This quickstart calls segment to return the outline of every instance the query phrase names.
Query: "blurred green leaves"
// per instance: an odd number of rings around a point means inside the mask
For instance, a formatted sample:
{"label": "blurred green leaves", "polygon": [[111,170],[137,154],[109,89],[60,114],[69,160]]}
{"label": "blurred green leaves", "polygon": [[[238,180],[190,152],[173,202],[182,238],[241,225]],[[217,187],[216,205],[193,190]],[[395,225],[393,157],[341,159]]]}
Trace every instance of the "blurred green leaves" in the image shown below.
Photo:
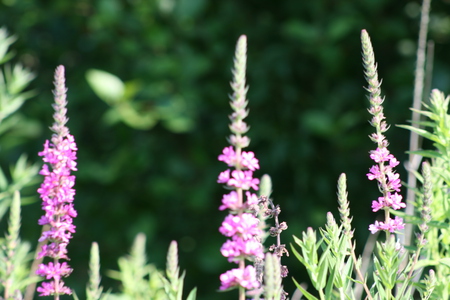
{"label": "blurred green leaves", "polygon": [[[99,70],[92,69],[87,72],[86,77],[91,87],[97,95],[100,98],[108,104],[111,105],[117,104],[119,102],[124,100],[125,92],[125,84],[117,77],[109,73]],[[134,96],[133,94],[128,96]]]}
{"label": "blurred green leaves", "polygon": [[8,231],[5,235],[5,238],[0,238],[0,276],[1,280],[0,289],[0,293],[5,297],[1,299],[23,299],[21,296],[27,286],[40,280],[38,276],[30,273],[30,266],[34,256],[31,250],[31,243],[22,241],[20,237],[21,219],[21,203],[20,194],[17,190],[14,194],[12,202],[10,206],[10,216],[8,226]]}
{"label": "blurred green leaves", "polygon": [[[159,120],[170,131],[177,133],[182,133],[192,130],[194,123],[193,117],[188,115],[185,99],[180,95],[175,94],[169,96],[158,104],[153,104],[148,101],[138,101],[134,99],[138,93],[142,90],[141,84],[137,81],[132,81],[124,82],[112,74],[101,70],[91,69],[86,74],[86,78],[89,84],[99,98],[109,105],[110,109],[104,114],[104,121],[108,124],[112,125],[120,121],[135,129],[146,130],[153,128]],[[150,87],[150,94],[156,95],[168,92],[170,87],[167,83],[161,82]]]}
{"label": "blurred green leaves", "polygon": [[18,123],[18,119],[14,122],[3,125],[3,121],[17,111],[22,106],[25,101],[31,97],[34,93],[29,91],[25,92],[24,90],[35,77],[32,73],[20,64],[10,65],[4,65],[14,54],[9,49],[10,45],[15,41],[15,37],[9,36],[5,28],[0,28],[0,65],[2,65],[2,69],[0,72],[0,133],[5,131]]}
{"label": "blurred green leaves", "polygon": [[[35,76],[20,64],[11,65],[5,64],[13,55],[9,48],[16,38],[9,35],[5,28],[0,28],[0,66],[2,67],[0,71],[0,144],[4,150],[9,145],[10,148],[18,143],[5,143],[11,135],[26,135],[23,124],[28,124],[26,120],[18,111],[25,101],[31,97],[34,93],[25,90]],[[27,162],[27,156],[22,154],[17,161],[15,165],[10,167],[10,171],[8,175],[0,168],[0,221],[9,207],[15,193],[20,190],[35,183],[35,177],[38,171],[38,167]]]}
{"label": "blurred green leaves", "polygon": [[0,29],[0,64],[3,64],[8,61],[14,56],[13,52],[9,51],[9,47],[16,41],[17,37],[8,34],[7,29],[3,27],[1,28]]}

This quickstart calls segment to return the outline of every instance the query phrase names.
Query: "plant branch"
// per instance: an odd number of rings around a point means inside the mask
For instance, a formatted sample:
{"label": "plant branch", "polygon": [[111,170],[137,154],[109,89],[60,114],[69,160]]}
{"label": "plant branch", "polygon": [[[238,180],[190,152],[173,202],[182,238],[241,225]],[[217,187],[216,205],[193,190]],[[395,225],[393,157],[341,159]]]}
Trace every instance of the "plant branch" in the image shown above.
{"label": "plant branch", "polygon": [[[421,12],[421,17],[418,41],[417,56],[414,87],[413,101],[412,126],[417,127],[420,119],[420,114],[416,111],[420,110],[423,97],[425,70],[426,44],[429,20],[429,16],[431,0],[423,0]],[[405,211],[406,215],[412,215],[414,211],[414,207],[413,200],[415,196],[414,192],[416,185],[416,179],[414,173],[419,167],[421,158],[416,154],[411,153],[409,156],[408,177],[407,184],[408,188],[407,195],[407,205]],[[415,151],[419,149],[419,135],[413,131],[411,131],[410,136],[409,151]],[[405,224],[403,241],[405,245],[410,245],[413,227],[412,224]]]}

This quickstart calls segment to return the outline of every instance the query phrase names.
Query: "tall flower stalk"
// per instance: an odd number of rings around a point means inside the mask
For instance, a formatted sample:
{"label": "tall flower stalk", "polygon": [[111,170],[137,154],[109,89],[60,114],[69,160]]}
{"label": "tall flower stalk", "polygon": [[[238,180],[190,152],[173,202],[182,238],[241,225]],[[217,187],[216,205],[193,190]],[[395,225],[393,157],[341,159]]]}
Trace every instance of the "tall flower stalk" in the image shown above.
{"label": "tall flower stalk", "polygon": [[369,180],[376,180],[382,196],[372,202],[372,207],[373,213],[384,209],[384,222],[376,221],[368,227],[372,234],[378,231],[385,231],[388,239],[391,233],[404,228],[404,224],[403,219],[397,216],[393,220],[390,216],[390,209],[398,210],[406,207],[405,203],[401,202],[403,197],[399,194],[401,185],[399,175],[393,170],[399,163],[397,159],[391,154],[387,148],[389,144],[384,134],[390,127],[386,124],[382,106],[384,99],[381,95],[381,81],[379,83],[373,48],[368,34],[364,29],[361,34],[363,57],[363,63],[365,71],[365,76],[368,83],[369,100],[370,104],[369,113],[373,116],[370,123],[377,131],[370,135],[370,139],[377,144],[377,149],[370,151],[370,158],[376,163],[371,167],[367,176]]}
{"label": "tall flower stalk", "polygon": [[76,155],[77,147],[73,137],[66,126],[68,120],[66,116],[67,104],[64,71],[64,66],[58,66],[55,71],[54,110],[54,124],[50,128],[54,133],[50,141],[46,140],[43,151],[38,154],[42,156],[44,164],[40,172],[45,178],[38,191],[42,200],[42,208],[45,213],[37,223],[49,229],[42,232],[39,242],[46,242],[38,254],[38,258],[49,257],[52,261],[40,264],[36,273],[46,279],[37,290],[41,296],[54,296],[54,300],[59,299],[59,295],[72,293],[71,289],[64,285],[63,278],[68,276],[72,271],[71,267],[65,262],[60,262],[61,259],[68,260],[67,251],[67,246],[75,230],[72,219],[78,215],[73,205],[75,176],[70,173],[76,170]]}
{"label": "tall flower stalk", "polygon": [[220,173],[217,182],[223,184],[230,192],[223,196],[222,203],[220,210],[228,210],[229,213],[218,230],[225,236],[229,238],[221,248],[221,254],[231,262],[237,264],[237,268],[231,269],[220,276],[221,285],[219,290],[226,290],[234,288],[239,288],[239,299],[244,300],[246,290],[251,290],[259,287],[259,283],[256,277],[256,271],[253,265],[246,265],[246,260],[252,261],[254,257],[264,258],[263,248],[259,239],[262,233],[258,225],[259,221],[251,212],[251,207],[258,204],[258,197],[249,190],[259,190],[259,179],[253,177],[253,172],[259,168],[259,162],[253,152],[246,152],[241,149],[249,146],[250,139],[245,135],[249,128],[243,120],[248,115],[246,94],[248,89],[245,79],[246,63],[246,36],[242,35],[239,39],[237,44],[234,62],[232,89],[233,93],[230,104],[234,112],[230,116],[231,123],[229,127],[232,133],[228,140],[231,146],[225,147],[218,160],[224,162],[231,168]]}

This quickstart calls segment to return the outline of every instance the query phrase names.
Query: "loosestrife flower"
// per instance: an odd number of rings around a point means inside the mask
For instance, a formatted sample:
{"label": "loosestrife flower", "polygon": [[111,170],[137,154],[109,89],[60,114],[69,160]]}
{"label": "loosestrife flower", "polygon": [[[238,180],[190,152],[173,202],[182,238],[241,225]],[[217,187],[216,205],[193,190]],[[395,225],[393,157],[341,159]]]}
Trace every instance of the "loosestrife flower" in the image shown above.
{"label": "loosestrife flower", "polygon": [[50,141],[45,142],[43,151],[37,154],[43,157],[44,164],[40,172],[45,178],[38,191],[42,200],[42,208],[45,213],[39,220],[38,224],[44,226],[44,230],[38,242],[47,242],[42,247],[37,257],[51,257],[53,261],[46,264],[40,264],[36,273],[51,282],[44,282],[37,289],[41,296],[53,296],[58,300],[60,295],[72,293],[71,289],[65,286],[62,278],[66,277],[73,271],[66,262],[59,263],[60,259],[69,260],[66,248],[75,230],[73,219],[78,215],[73,205],[75,191],[73,187],[75,183],[75,176],[70,173],[77,170],[76,155],[77,147],[73,136],[69,134],[69,130],[65,125],[68,120],[66,116],[67,108],[64,66],[58,66],[55,71],[55,88],[54,93],[55,101],[53,105],[55,112],[53,116],[55,121],[51,129],[54,133]]}
{"label": "loosestrife flower", "polygon": [[245,299],[245,290],[255,289],[260,285],[256,277],[256,269],[251,265],[245,265],[245,259],[251,260],[256,257],[262,259],[264,258],[263,248],[259,238],[263,234],[259,226],[259,220],[250,212],[250,207],[258,204],[258,197],[251,190],[259,190],[259,179],[253,177],[253,172],[259,168],[259,162],[253,152],[246,152],[241,150],[249,145],[250,141],[248,137],[244,136],[248,129],[247,124],[242,120],[248,115],[246,95],[247,89],[245,85],[246,51],[246,36],[241,36],[238,41],[233,71],[234,79],[231,85],[234,92],[231,98],[231,105],[233,112],[230,116],[231,123],[229,127],[232,133],[229,139],[231,145],[224,148],[222,154],[218,156],[218,160],[223,162],[229,167],[234,169],[228,169],[220,173],[217,182],[225,185],[227,189],[232,191],[223,196],[220,210],[229,210],[229,214],[224,220],[218,231],[229,238],[221,248],[221,254],[231,262],[238,264],[238,268],[231,269],[220,276],[221,285],[219,290],[225,290],[236,287],[240,289],[240,299]]}
{"label": "loosestrife flower", "polygon": [[373,116],[370,123],[377,131],[370,135],[370,139],[377,144],[377,149],[370,151],[370,157],[376,164],[372,166],[367,174],[368,180],[377,180],[379,189],[383,195],[372,202],[372,209],[374,213],[380,210],[385,210],[385,218],[384,222],[377,221],[369,226],[369,230],[373,234],[379,231],[386,231],[387,235],[391,233],[404,228],[403,218],[397,217],[393,220],[390,216],[389,209],[397,210],[406,207],[405,203],[401,202],[403,197],[399,194],[401,185],[399,176],[394,169],[399,163],[397,159],[391,154],[387,148],[389,144],[383,133],[389,129],[386,123],[382,105],[384,100],[381,96],[380,83],[378,80],[378,75],[372,46],[367,32],[363,30],[361,36],[362,41],[363,59],[366,79],[368,83],[367,91],[369,92],[369,100],[370,104],[369,113]]}

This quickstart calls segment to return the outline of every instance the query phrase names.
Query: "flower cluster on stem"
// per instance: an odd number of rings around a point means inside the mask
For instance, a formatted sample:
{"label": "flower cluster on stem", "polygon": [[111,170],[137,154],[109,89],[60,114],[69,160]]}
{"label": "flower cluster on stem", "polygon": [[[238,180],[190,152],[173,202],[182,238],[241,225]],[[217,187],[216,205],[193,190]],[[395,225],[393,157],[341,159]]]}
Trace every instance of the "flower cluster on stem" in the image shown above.
{"label": "flower cluster on stem", "polygon": [[[286,265],[281,265],[281,257],[284,255],[289,256],[289,253],[287,249],[285,244],[281,244],[281,233],[288,228],[287,223],[279,221],[279,216],[281,212],[280,206],[274,204],[272,200],[266,196],[260,196],[259,201],[260,211],[259,211],[264,219],[269,218],[273,218],[275,224],[268,231],[270,236],[276,238],[275,244],[270,245],[268,250],[274,254],[272,262],[278,264],[277,269],[279,270],[279,274],[280,278],[284,278],[287,277],[289,271]],[[280,295],[281,300],[287,299],[288,293],[281,288]],[[270,283],[266,282],[266,288],[269,288]],[[262,283],[262,278],[257,279]],[[261,275],[258,277],[262,277],[262,274]],[[267,262],[264,263],[267,265]],[[258,274],[258,267],[257,272]],[[281,279],[280,283],[281,286]]]}
{"label": "flower cluster on stem", "polygon": [[229,262],[236,263],[237,267],[223,273],[220,277],[221,285],[219,290],[227,290],[233,288],[239,288],[240,299],[245,299],[245,291],[259,287],[254,266],[246,264],[246,260],[251,260],[255,257],[264,258],[263,248],[259,239],[263,231],[259,227],[259,219],[251,213],[251,207],[258,204],[258,197],[251,190],[259,190],[259,179],[253,177],[253,172],[259,168],[259,162],[253,152],[242,151],[243,148],[248,147],[250,140],[245,134],[248,130],[248,125],[242,120],[248,115],[246,94],[247,90],[245,79],[246,61],[246,36],[240,36],[237,45],[234,63],[232,88],[234,92],[230,102],[233,112],[230,116],[231,123],[229,127],[232,133],[229,139],[230,146],[224,148],[218,160],[224,162],[230,168],[220,173],[217,182],[223,184],[229,192],[223,196],[220,210],[228,210],[229,214],[225,218],[218,231],[228,238],[221,248],[222,255],[227,258]]}
{"label": "flower cluster on stem", "polygon": [[45,177],[38,191],[42,200],[42,208],[45,213],[37,223],[45,227],[38,242],[46,242],[38,254],[38,258],[49,257],[53,260],[45,264],[40,264],[36,273],[46,279],[37,290],[41,296],[54,296],[54,299],[59,299],[59,295],[72,293],[71,289],[64,285],[62,278],[67,277],[72,271],[71,267],[65,262],[60,262],[60,259],[69,260],[67,253],[67,246],[75,230],[73,219],[78,215],[73,205],[75,176],[70,173],[76,170],[76,155],[77,147],[73,136],[69,134],[69,130],[65,125],[68,120],[66,116],[67,108],[64,66],[58,66],[55,71],[54,110],[54,124],[50,129],[54,132],[51,141],[47,140],[44,145],[44,150],[38,154],[43,158],[44,165],[39,173]]}
{"label": "flower cluster on stem", "polygon": [[378,77],[374,54],[370,39],[366,31],[364,29],[361,34],[363,57],[363,62],[365,70],[365,76],[368,83],[369,100],[370,104],[369,113],[373,116],[370,123],[377,131],[370,135],[370,139],[377,144],[377,149],[370,151],[370,158],[376,163],[370,169],[367,175],[369,180],[376,180],[382,196],[372,202],[372,207],[373,213],[383,209],[385,213],[384,221],[376,221],[368,227],[372,234],[380,231],[385,231],[388,237],[393,232],[404,228],[404,223],[402,218],[396,216],[394,219],[390,217],[390,209],[396,210],[407,207],[402,201],[402,196],[399,194],[401,185],[399,175],[394,169],[399,163],[397,159],[391,154],[387,148],[389,144],[384,134],[389,128],[385,121],[382,104],[384,100],[381,96],[380,84]]}
{"label": "flower cluster on stem", "polygon": [[[269,251],[273,252],[280,259],[284,254],[289,257],[289,253],[287,249],[285,244],[281,244],[281,233],[288,228],[286,222],[279,222],[279,215],[281,212],[280,206],[273,203],[272,199],[262,195],[259,199],[259,203],[262,207],[263,217],[268,218],[274,218],[275,226],[270,227],[269,231],[269,235],[276,238],[276,243],[269,247]],[[286,277],[288,273],[287,266],[281,266],[281,277]]]}

